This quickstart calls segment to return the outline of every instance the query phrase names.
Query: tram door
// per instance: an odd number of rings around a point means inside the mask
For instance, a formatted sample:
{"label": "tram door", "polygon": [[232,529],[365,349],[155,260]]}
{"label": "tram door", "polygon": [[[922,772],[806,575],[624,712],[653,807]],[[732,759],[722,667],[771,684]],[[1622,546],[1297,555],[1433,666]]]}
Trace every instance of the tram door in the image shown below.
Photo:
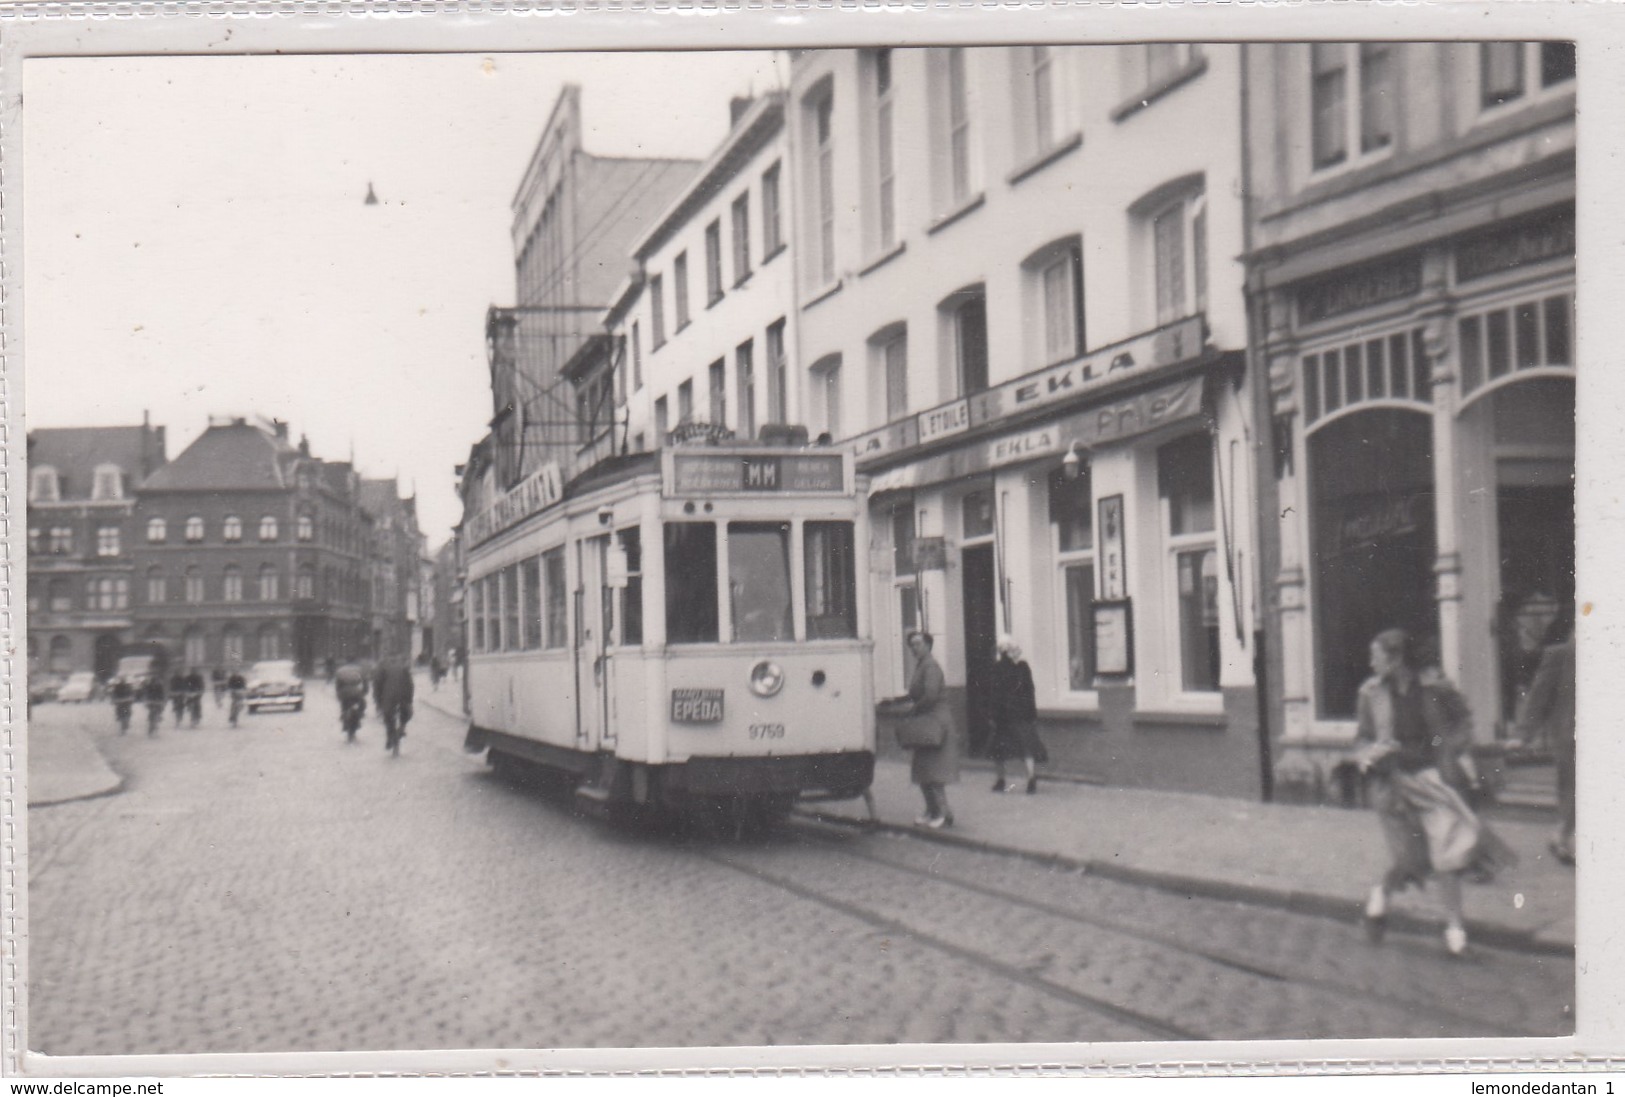
{"label": "tram door", "polygon": [[575,625],[574,645],[577,709],[577,740],[580,750],[598,750],[610,737],[608,722],[609,670],[607,648],[612,624],[609,595],[607,557],[611,538],[607,534],[577,541],[579,581],[574,596]]}

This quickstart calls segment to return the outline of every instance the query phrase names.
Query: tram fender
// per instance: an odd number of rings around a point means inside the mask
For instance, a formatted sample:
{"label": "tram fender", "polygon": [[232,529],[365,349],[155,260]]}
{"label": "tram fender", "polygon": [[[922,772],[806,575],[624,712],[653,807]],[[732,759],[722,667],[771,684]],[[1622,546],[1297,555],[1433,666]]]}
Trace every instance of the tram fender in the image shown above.
{"label": "tram fender", "polygon": [[479,753],[485,750],[488,746],[486,730],[476,725],[471,722],[466,733],[463,748],[467,753]]}

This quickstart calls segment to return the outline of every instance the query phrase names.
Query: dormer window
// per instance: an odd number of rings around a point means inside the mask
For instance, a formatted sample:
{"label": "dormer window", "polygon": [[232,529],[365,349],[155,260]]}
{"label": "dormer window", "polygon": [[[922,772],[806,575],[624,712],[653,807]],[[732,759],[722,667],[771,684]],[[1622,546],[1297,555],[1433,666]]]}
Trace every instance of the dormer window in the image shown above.
{"label": "dormer window", "polygon": [[97,466],[93,473],[92,500],[118,500],[124,498],[122,470],[115,464],[108,463]]}
{"label": "dormer window", "polygon": [[60,502],[60,486],[57,470],[51,466],[40,466],[31,471],[30,481],[29,502]]}

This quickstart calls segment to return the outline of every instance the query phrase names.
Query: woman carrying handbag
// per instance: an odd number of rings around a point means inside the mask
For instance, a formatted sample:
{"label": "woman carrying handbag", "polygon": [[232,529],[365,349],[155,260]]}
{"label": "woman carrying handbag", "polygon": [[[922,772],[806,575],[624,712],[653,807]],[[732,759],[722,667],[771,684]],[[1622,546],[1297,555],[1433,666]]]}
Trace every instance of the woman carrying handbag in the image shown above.
{"label": "woman carrying handbag", "polygon": [[898,729],[899,744],[912,752],[911,780],[921,788],[925,801],[926,813],[915,820],[916,825],[937,829],[953,825],[953,816],[947,802],[946,785],[958,781],[958,753],[950,714],[943,699],[945,685],[943,672],[931,653],[933,638],[929,633],[914,631],[908,636],[908,646],[917,659],[906,697],[909,704]]}

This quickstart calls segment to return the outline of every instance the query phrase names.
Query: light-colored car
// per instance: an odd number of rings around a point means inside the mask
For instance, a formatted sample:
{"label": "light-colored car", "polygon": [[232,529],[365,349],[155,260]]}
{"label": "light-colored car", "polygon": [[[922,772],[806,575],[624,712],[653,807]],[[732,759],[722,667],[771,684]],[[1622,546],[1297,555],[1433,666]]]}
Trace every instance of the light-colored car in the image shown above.
{"label": "light-colored car", "polygon": [[296,711],[302,710],[304,695],[303,683],[292,660],[274,660],[254,663],[246,677],[247,689],[246,705],[251,714],[261,707],[277,705],[289,705]]}
{"label": "light-colored car", "polygon": [[85,702],[94,698],[98,685],[92,671],[78,671],[71,673],[58,691],[56,699],[60,702]]}

